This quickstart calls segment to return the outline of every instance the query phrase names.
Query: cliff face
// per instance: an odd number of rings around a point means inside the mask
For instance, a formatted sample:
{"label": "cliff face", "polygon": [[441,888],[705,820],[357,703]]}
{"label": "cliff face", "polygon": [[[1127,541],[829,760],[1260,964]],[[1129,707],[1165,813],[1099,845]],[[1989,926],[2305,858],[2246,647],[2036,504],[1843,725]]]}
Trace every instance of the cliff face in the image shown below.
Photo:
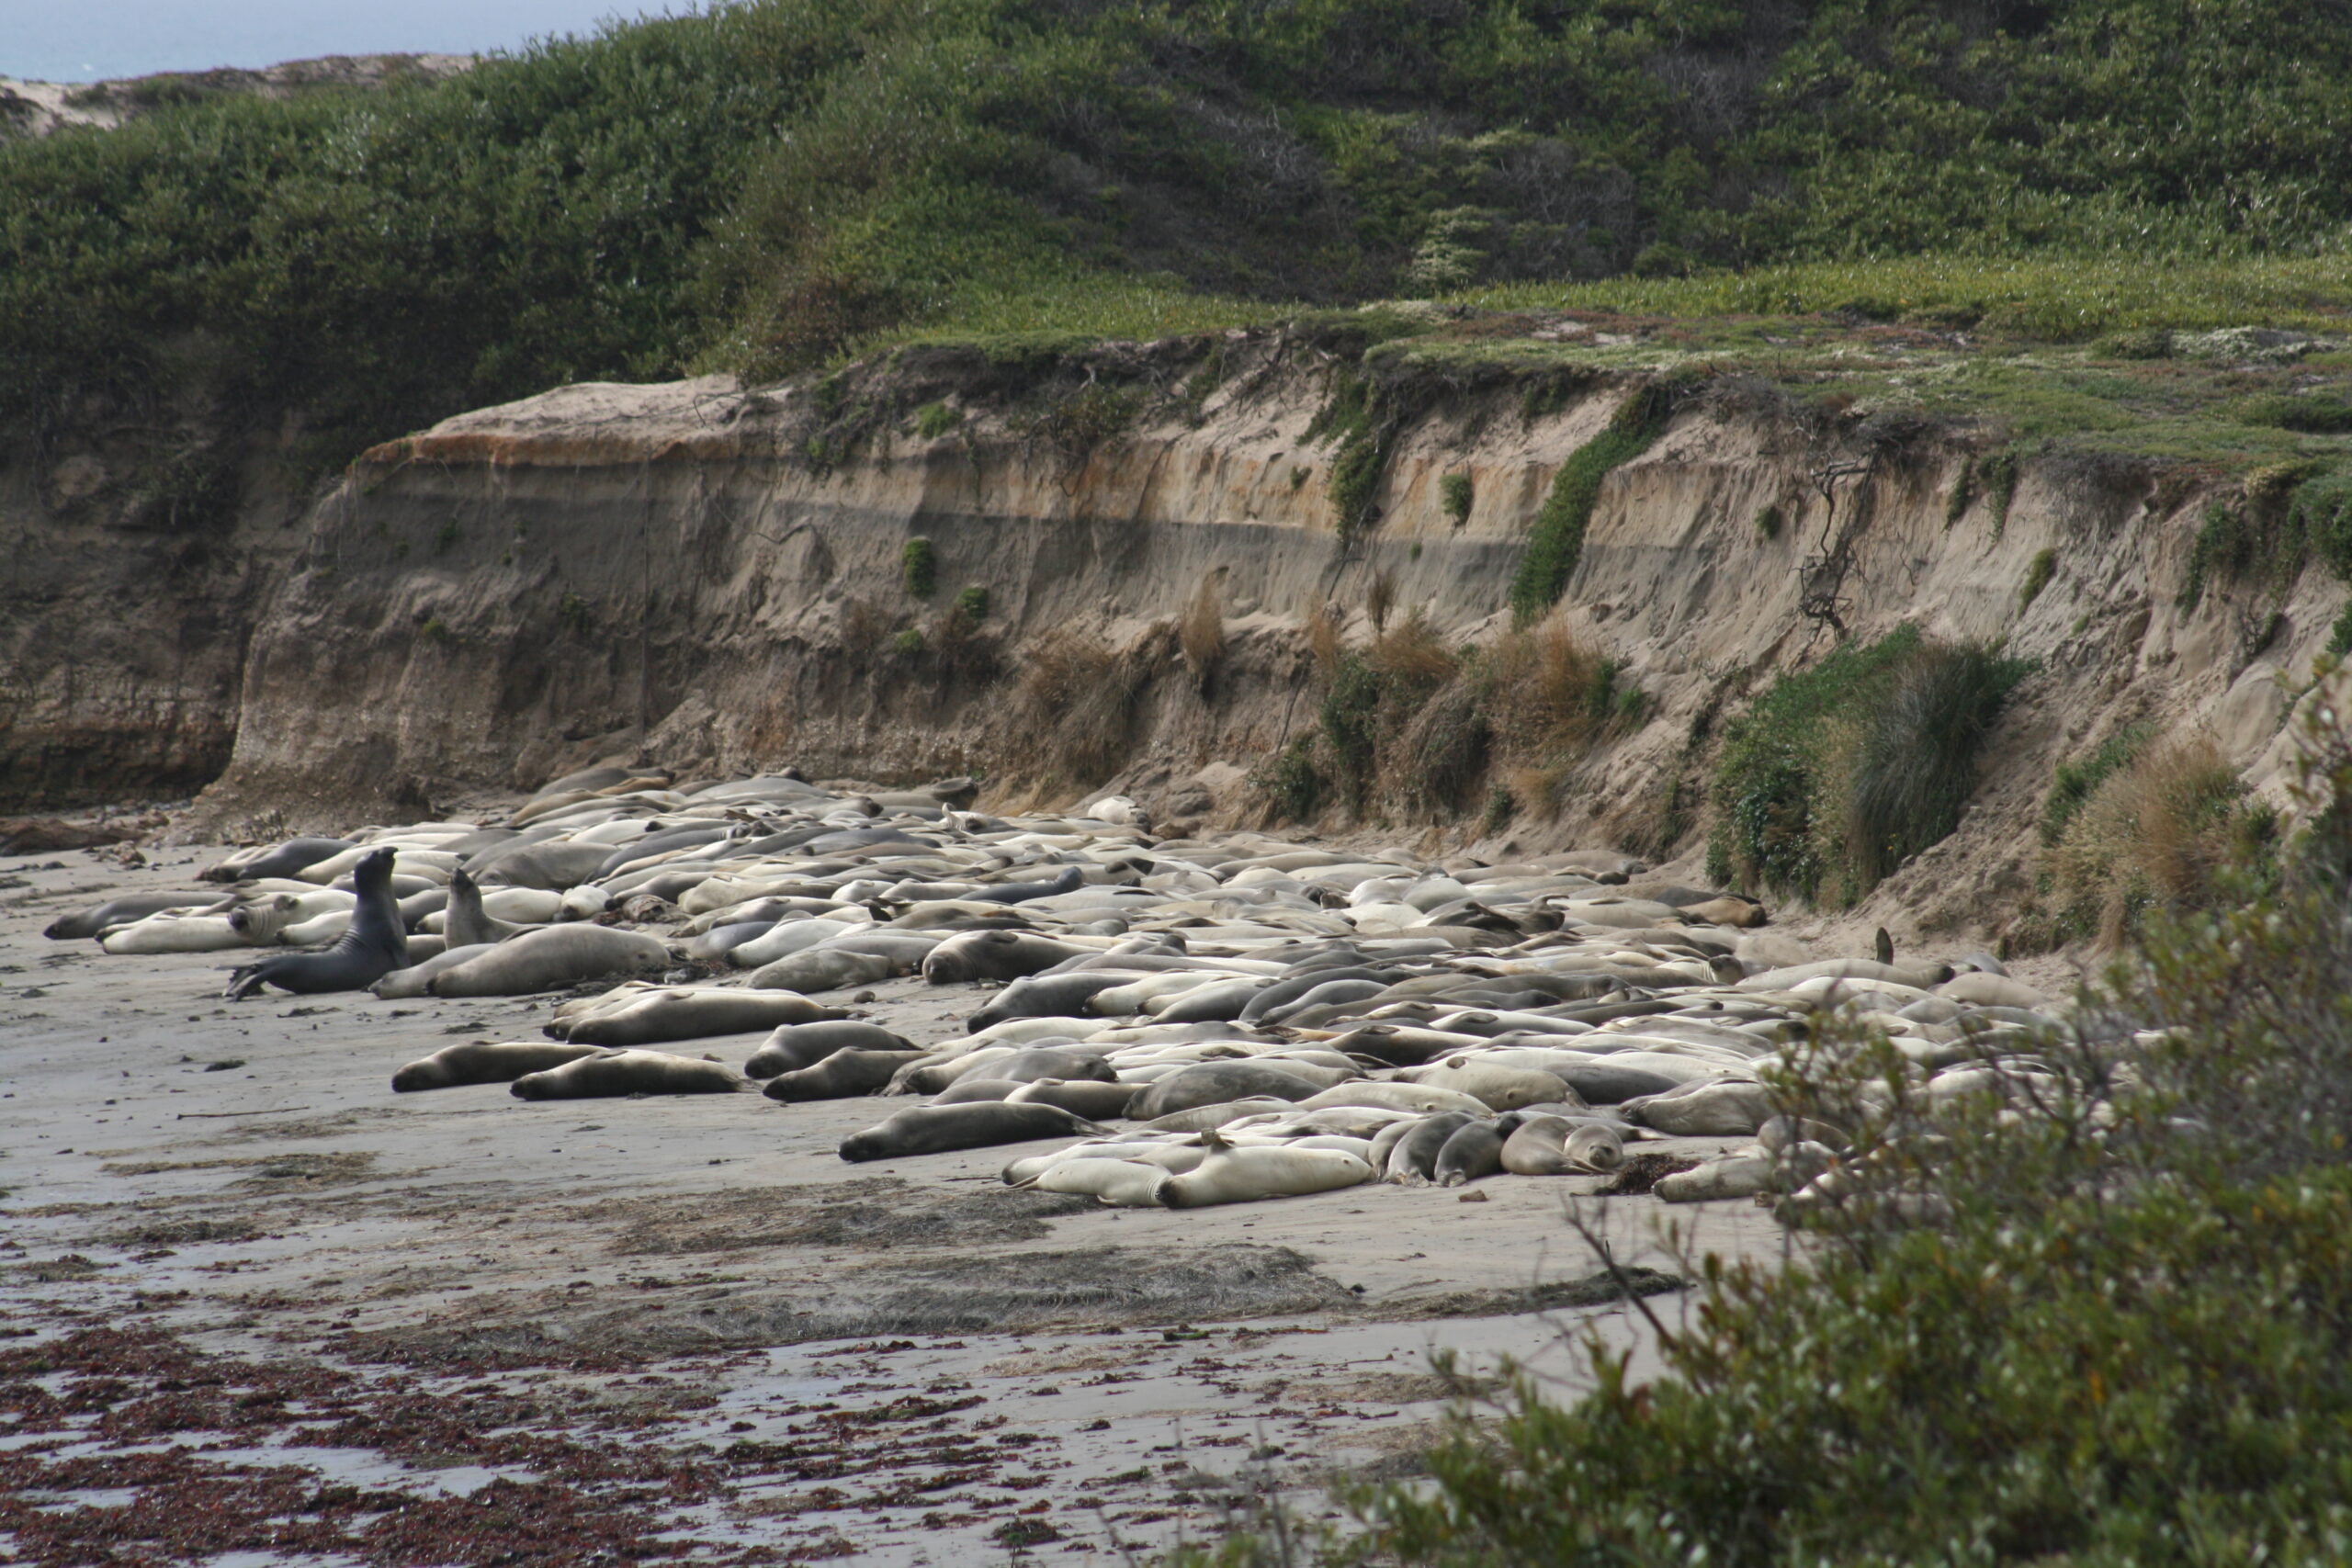
{"label": "cliff face", "polygon": [[220,775],[232,750],[248,638],[262,604],[304,539],[305,507],[264,442],[204,470],[204,482],[172,488],[170,466],[150,431],[92,427],[49,444],[0,446],[0,806],[75,807],[191,795]]}
{"label": "cliff face", "polygon": [[[1384,456],[1368,525],[1342,539],[1331,491],[1342,445],[1308,434],[1345,374],[1308,345],[1238,333],[1221,345],[1160,344],[1008,364],[971,350],[910,350],[820,384],[745,391],[720,378],[651,387],[579,386],[461,417],[371,452],[319,503],[282,569],[253,551],[189,591],[181,663],[156,667],[163,640],[86,682],[51,668],[17,723],[58,756],[92,744],[191,768],[232,731],[234,750],[205,807],[216,822],[272,807],[343,819],[421,807],[456,786],[531,786],[567,766],[627,754],[689,772],[796,764],[813,776],[987,775],[995,799],[1126,787],[1168,818],[1236,821],[1260,809],[1242,775],[1316,723],[1310,618],[1361,642],[1378,599],[1464,643],[1503,629],[1510,577],[1559,464],[1605,427],[1633,383],[1590,376],[1544,405],[1515,377],[1394,366],[1375,407]],[[1837,642],[1837,627],[1870,638],[1903,624],[2038,660],[1993,734],[1980,788],[1959,832],[1899,873],[1861,912],[1900,907],[1905,925],[1989,926],[2023,891],[2033,823],[2055,763],[2128,722],[2207,728],[2256,783],[2276,789],[2289,700],[2273,678],[2319,651],[2337,593],[2317,575],[2259,603],[2210,591],[2192,614],[2177,603],[2202,496],[2127,467],[2027,463],[2009,506],[1948,504],[1967,451],[1957,436],[1826,418],[1724,383],[1687,400],[1654,446],[1608,475],[1558,615],[1647,694],[1647,720],[1580,767],[1555,823],[1517,826],[1521,844],[1628,835],[1677,778],[1704,780],[1707,738],[1746,695]],[[59,565],[53,623],[131,593],[125,574],[164,570],[157,547],[96,535]],[[1222,616],[1222,649],[1188,657],[1182,626],[1206,599]],[[906,548],[929,541],[934,592],[910,592]],[[1468,516],[1447,515],[1440,479],[1470,479]],[[241,678],[225,668],[242,624],[252,628]],[[966,589],[986,590],[984,613],[953,608]]]}

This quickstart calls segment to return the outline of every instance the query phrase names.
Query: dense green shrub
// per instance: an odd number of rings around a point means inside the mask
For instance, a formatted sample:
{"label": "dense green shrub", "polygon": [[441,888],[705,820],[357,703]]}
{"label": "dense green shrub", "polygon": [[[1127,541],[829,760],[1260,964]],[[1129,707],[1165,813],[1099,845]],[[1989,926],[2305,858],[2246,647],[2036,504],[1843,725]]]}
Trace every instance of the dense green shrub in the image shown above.
{"label": "dense green shrub", "polygon": [[1809,670],[1783,675],[1729,726],[1713,790],[1722,810],[1709,851],[1710,875],[1814,899],[1850,902],[1889,874],[1901,860],[1947,837],[1973,789],[1976,756],[1998,708],[2030,667],[1979,648],[1928,644],[1907,625],[1872,644],[1842,646]]}
{"label": "dense green shrub", "polygon": [[2352,582],[2352,469],[2340,469],[2308,479],[2296,489],[2289,507],[2289,529],[2298,537],[2306,541],[2340,581]]}
{"label": "dense green shrub", "polygon": [[[2352,35],[2280,0],[2187,15],[2156,0],[1992,7],[1941,0],[1754,8],[1665,0],[1570,0],[1534,9],[1493,1],[1326,0],[1272,8],[1053,0],[750,0],[493,59],[454,79],[276,101],[219,93],[162,107],[124,127],[0,145],[0,413],[46,426],[97,391],[135,402],[194,389],[275,427],[277,409],[300,410],[318,458],[568,378],[663,377],[696,364],[771,375],[909,329],[1062,329],[1146,336],[1234,320],[1255,301],[1346,301],[1436,288],[1625,276],[1628,299],[1690,268],[1965,252],[1996,259],[2058,250],[2150,259],[2288,254],[2335,242],[2352,212],[2341,165]],[[2106,330],[2108,282],[2089,293],[2030,281],[1939,306],[1951,323],[2066,338]],[[1868,316],[1926,308],[1898,286],[1828,302]],[[1784,284],[1758,272],[1740,310],[1781,309]]]}
{"label": "dense green shrub", "polygon": [[1565,592],[1579,560],[1586,529],[1604,479],[1612,468],[1641,455],[1663,434],[1673,408],[1673,389],[1656,383],[1637,388],[1617,410],[1606,429],[1576,451],[1560,468],[1532,528],[1524,554],[1511,583],[1510,599],[1516,622],[1523,626],[1543,615]]}
{"label": "dense green shrub", "polygon": [[2030,563],[2027,575],[2019,589],[2018,608],[2021,613],[2032,604],[2054,576],[2057,552],[2052,548],[2045,548],[2036,553]]}
{"label": "dense green shrub", "polygon": [[1473,482],[1469,474],[1455,472],[1442,476],[1439,486],[1442,509],[1450,522],[1458,527],[1467,523],[1470,514],[1474,497]]}
{"label": "dense green shrub", "polygon": [[2038,832],[2044,846],[2055,846],[2072,819],[2104,782],[2132,761],[2154,735],[2152,727],[2136,724],[2117,732],[2087,756],[2062,761],[2057,766],[2052,785],[2046,797]]}
{"label": "dense green shrub", "polygon": [[907,541],[901,549],[901,567],[902,583],[907,592],[916,599],[927,600],[935,592],[937,582],[937,554],[933,543],[928,537],[917,536]]}
{"label": "dense green shrub", "polygon": [[1849,863],[1862,890],[1889,875],[1903,860],[1950,836],[1974,789],[1977,757],[1998,710],[2030,667],[2021,661],[2000,659],[1987,648],[1923,645],[1892,669],[1889,681],[1860,720],[1860,737],[1846,781]]}

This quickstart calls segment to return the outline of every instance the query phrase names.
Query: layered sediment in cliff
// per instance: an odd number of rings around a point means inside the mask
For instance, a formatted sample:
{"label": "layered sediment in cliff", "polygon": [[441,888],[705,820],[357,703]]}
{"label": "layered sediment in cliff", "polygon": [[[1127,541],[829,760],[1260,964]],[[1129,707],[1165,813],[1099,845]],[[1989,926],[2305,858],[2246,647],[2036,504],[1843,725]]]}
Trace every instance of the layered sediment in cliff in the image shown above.
{"label": "layered sediment in cliff", "polygon": [[[720,378],[654,387],[581,386],[458,418],[371,452],[310,513],[300,546],[253,605],[234,711],[205,709],[208,737],[233,730],[233,754],[206,804],[216,823],[275,807],[327,819],[416,807],[459,787],[532,785],[567,766],[624,754],[690,773],[779,766],[881,780],[980,773],[998,799],[1125,787],[1169,820],[1239,821],[1264,809],[1244,775],[1317,723],[1316,637],[1363,640],[1374,611],[1423,617],[1455,644],[1492,637],[1510,624],[1510,581],[1559,465],[1602,429],[1642,377],[1592,374],[1531,388],[1511,370],[1385,361],[1368,511],[1340,527],[1344,442],[1317,435],[1351,362],[1271,333],[1017,357],[952,347],[907,350],[821,382],[746,390]],[[1645,694],[1645,719],[1577,763],[1552,821],[1525,817],[1498,830],[1524,845],[1616,836],[1668,856],[1699,848],[1711,737],[1775,672],[1902,625],[2037,661],[1989,738],[1979,790],[1957,833],[1897,873],[1870,907],[1953,930],[1998,922],[2023,892],[2038,809],[2056,762],[2128,722],[2206,729],[2256,784],[2277,786],[2290,694],[2274,678],[2319,651],[2337,593],[2318,577],[2254,601],[2218,586],[2189,611],[2178,602],[2200,494],[2140,467],[2073,460],[2025,464],[2007,505],[1950,503],[1970,450],[1967,432],[1823,414],[1733,379],[1691,383],[1660,440],[1607,476],[1557,615]],[[1183,634],[1207,601],[1222,635],[1205,657]],[[1498,827],[1452,819],[1415,828],[1465,841]],[[1467,515],[1450,514],[1441,480],[1469,479]],[[907,560],[912,540],[929,542],[929,596]]]}

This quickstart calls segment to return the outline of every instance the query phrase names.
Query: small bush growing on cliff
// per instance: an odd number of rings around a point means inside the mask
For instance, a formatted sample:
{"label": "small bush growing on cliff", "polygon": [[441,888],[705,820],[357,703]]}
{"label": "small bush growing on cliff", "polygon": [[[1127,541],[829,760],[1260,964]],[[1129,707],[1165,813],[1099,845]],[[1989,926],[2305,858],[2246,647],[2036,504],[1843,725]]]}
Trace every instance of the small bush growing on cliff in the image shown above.
{"label": "small bush growing on cliff", "polygon": [[1664,431],[1673,407],[1672,392],[1664,385],[1653,384],[1637,389],[1616,412],[1607,428],[1572,455],[1561,468],[1531,531],[1525,552],[1511,583],[1510,601],[1517,623],[1523,626],[1541,616],[1564,592],[1580,559],[1585,532],[1603,482],[1611,469],[1644,453]]}
{"label": "small bush growing on cliff", "polygon": [[1861,892],[1893,873],[1904,859],[1941,840],[1954,829],[1975,784],[1976,760],[1995,716],[2030,666],[2000,658],[1984,648],[1926,645],[1900,662],[1862,720],[1844,790],[1848,804],[1847,859]]}
{"label": "small bush growing on cliff", "polygon": [[2021,613],[2030,606],[2052,580],[2055,572],[2056,552],[2052,548],[2044,548],[2032,558],[2024,581],[2020,585],[2018,608]]}
{"label": "small bush growing on cliff", "polygon": [[1711,876],[1806,897],[1848,902],[1866,892],[1905,858],[1947,837],[1973,787],[1976,754],[1997,711],[2028,667],[1980,649],[1931,646],[1907,625],[1873,644],[1838,648],[1811,670],[1782,676],[1729,727],[1713,792],[1721,811],[1707,859]]}
{"label": "small bush growing on cliff", "polygon": [[1440,481],[1440,495],[1442,509],[1453,525],[1458,527],[1465,525],[1471,513],[1474,498],[1473,481],[1469,474],[1457,472],[1444,475]]}
{"label": "small bush growing on cliff", "polygon": [[971,585],[964,589],[956,599],[954,610],[970,622],[977,623],[988,619],[990,604],[989,592],[986,586]]}
{"label": "small bush growing on cliff", "polygon": [[907,541],[901,551],[902,582],[906,592],[918,600],[927,600],[936,592],[937,559],[935,548],[929,538],[917,536]]}
{"label": "small bush growing on cliff", "polygon": [[[2110,949],[2139,934],[2153,912],[2186,913],[2214,908],[2227,886],[2224,868],[2238,867],[2242,875],[2267,866],[2278,825],[2271,810],[2248,799],[2248,789],[2211,740],[2200,737],[2137,746],[2127,763],[2108,762],[2103,776],[2082,789],[2079,806],[2064,815],[2045,852],[2043,886],[2024,924],[2030,932],[2039,913],[2049,928],[2039,946],[2095,937]],[[2091,760],[2094,768],[2110,756],[2105,750]]]}
{"label": "small bush growing on cliff", "polygon": [[922,406],[915,412],[914,424],[917,434],[926,440],[937,439],[955,430],[962,422],[962,412],[945,401],[933,401]]}

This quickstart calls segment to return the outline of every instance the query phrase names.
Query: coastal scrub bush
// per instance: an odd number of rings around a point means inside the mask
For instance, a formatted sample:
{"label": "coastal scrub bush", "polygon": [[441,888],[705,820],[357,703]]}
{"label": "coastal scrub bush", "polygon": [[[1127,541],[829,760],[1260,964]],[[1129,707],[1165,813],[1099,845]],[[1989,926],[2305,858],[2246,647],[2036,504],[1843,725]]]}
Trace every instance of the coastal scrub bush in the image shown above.
{"label": "coastal scrub bush", "polygon": [[1944,839],[1954,829],[1975,784],[1976,760],[1998,710],[2030,667],[1981,647],[1923,644],[1892,668],[1888,682],[1862,715],[1843,792],[1848,805],[1847,863],[1861,892],[1890,874],[1903,860]]}
{"label": "coastal scrub bush", "polygon": [[1470,514],[1474,498],[1473,481],[1469,474],[1455,472],[1442,476],[1439,487],[1442,511],[1455,527],[1465,525]]}
{"label": "coastal scrub bush", "polygon": [[2055,549],[2047,547],[2036,553],[2030,563],[2026,578],[2020,586],[2018,606],[2020,613],[2031,605],[2054,575],[2056,557]]}
{"label": "coastal scrub bush", "polygon": [[918,536],[908,540],[902,547],[901,556],[902,584],[908,594],[918,599],[929,599],[936,591],[937,560],[935,547],[928,537]]}
{"label": "coastal scrub bush", "polygon": [[1525,551],[1511,582],[1510,601],[1517,624],[1523,626],[1541,616],[1563,594],[1580,559],[1586,529],[1604,479],[1611,469],[1643,453],[1663,434],[1673,409],[1673,394],[1665,385],[1653,383],[1637,388],[1620,406],[1603,431],[1577,450],[1561,468],[1532,526]]}
{"label": "coastal scrub bush", "polygon": [[1815,900],[1847,903],[1860,897],[1905,859],[1948,836],[1974,787],[1976,756],[2001,705],[2030,667],[1981,648],[1932,644],[1906,625],[1873,643],[1841,646],[1811,669],[1783,675],[1728,726],[1713,794],[1722,808],[1707,854],[1710,876]]}
{"label": "coastal scrub bush", "polygon": [[960,592],[954,604],[954,611],[974,624],[987,619],[990,606],[990,596],[987,587],[980,585],[969,585]]}
{"label": "coastal scrub bush", "polygon": [[2045,854],[2046,898],[2060,942],[2095,936],[2111,949],[2140,933],[2153,911],[2184,914],[2213,908],[2224,894],[2224,869],[2235,867],[2241,876],[2269,864],[2278,824],[2271,809],[2249,799],[2249,790],[2210,739],[2193,737],[2141,746],[2127,763],[2110,768],[2059,828]]}

